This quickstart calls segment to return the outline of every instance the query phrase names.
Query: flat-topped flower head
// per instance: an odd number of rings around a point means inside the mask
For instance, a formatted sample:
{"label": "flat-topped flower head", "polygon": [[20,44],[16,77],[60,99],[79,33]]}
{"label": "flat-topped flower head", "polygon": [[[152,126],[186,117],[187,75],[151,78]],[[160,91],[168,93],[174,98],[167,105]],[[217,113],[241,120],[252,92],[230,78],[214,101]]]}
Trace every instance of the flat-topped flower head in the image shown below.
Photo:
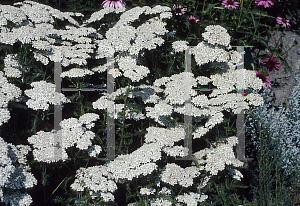
{"label": "flat-topped flower head", "polygon": [[287,25],[289,28],[290,24],[288,23],[289,21],[290,20],[285,20],[287,19],[281,17],[277,17],[276,21],[277,21],[278,24],[282,24],[286,29]]}
{"label": "flat-topped flower head", "polygon": [[270,5],[274,5],[275,0],[256,0],[255,2],[258,6],[262,5],[266,8],[272,6]]}
{"label": "flat-topped flower head", "polygon": [[172,8],[176,15],[181,15],[185,13],[185,9],[180,5],[176,5],[174,4],[173,8]]}
{"label": "flat-topped flower head", "polygon": [[271,83],[268,77],[266,76],[262,73],[260,73],[254,70],[256,74],[256,77],[260,78],[261,79],[262,79],[263,83],[265,83],[264,89],[267,85],[267,87],[271,88]]}
{"label": "flat-topped flower head", "polygon": [[266,65],[265,67],[267,67],[266,70],[266,71],[270,70],[269,71],[271,74],[275,69],[280,70],[281,70],[280,67],[282,65],[279,65],[279,59],[274,58],[274,54],[271,58],[267,59],[267,58],[262,60],[262,63]]}
{"label": "flat-topped flower head", "polygon": [[104,9],[105,8],[110,7],[114,8],[118,9],[117,8],[125,7],[126,3],[122,1],[124,0],[106,0],[102,3]]}
{"label": "flat-topped flower head", "polygon": [[232,0],[224,0],[222,3],[223,6],[224,4],[224,7],[230,9],[231,8],[236,9],[239,5],[238,4],[240,3],[235,2]]}

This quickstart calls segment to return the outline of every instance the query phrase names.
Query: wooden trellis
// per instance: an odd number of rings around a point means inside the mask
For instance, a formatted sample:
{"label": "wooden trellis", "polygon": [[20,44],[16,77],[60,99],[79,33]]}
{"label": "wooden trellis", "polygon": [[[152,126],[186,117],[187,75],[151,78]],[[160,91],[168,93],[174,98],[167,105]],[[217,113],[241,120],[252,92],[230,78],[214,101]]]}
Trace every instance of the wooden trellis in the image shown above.
{"label": "wooden trellis", "polygon": [[[240,114],[237,114],[237,118],[236,122],[238,142],[237,147],[237,153],[238,159],[245,162],[244,168],[248,167],[247,161],[251,161],[254,159],[252,158],[246,158],[245,155],[245,138],[244,115],[244,110],[242,110]],[[187,91],[186,89],[187,94],[186,95],[187,99],[185,101],[185,113],[184,117],[186,137],[184,140],[184,147],[188,147],[189,151],[193,151],[192,148],[192,139],[191,135],[192,125],[191,106],[192,108],[191,100],[190,87],[186,87]],[[190,50],[193,46],[189,46],[189,47],[185,52],[185,72],[192,72],[191,67],[191,57]],[[237,69],[243,69],[244,67],[244,47],[253,47],[251,46],[231,46],[233,47],[237,47],[237,52],[238,52],[242,55],[241,63],[237,65]],[[192,158],[189,153],[189,155],[182,158],[176,158],[176,160],[192,160]],[[218,88],[212,88],[208,89],[195,89],[193,90],[206,91],[211,91]],[[236,91],[239,94],[244,95],[244,89]]]}
{"label": "wooden trellis", "polygon": [[[56,92],[61,93],[61,91],[105,91],[109,94],[112,94],[114,91],[114,78],[108,71],[111,69],[113,69],[113,56],[107,58],[107,62],[112,62],[109,66],[107,70],[107,89],[93,89],[87,88],[83,89],[77,88],[61,88],[61,83],[62,79],[59,75],[62,73],[61,62],[55,62],[54,79],[56,86]],[[115,159],[115,134],[114,113],[115,107],[114,103],[108,104],[107,113],[107,117],[106,121],[107,125],[107,158],[98,158],[96,159],[110,161]],[[239,142],[237,146],[237,153],[238,159],[242,161],[246,161],[245,168],[247,168],[247,161],[252,161],[254,158],[245,158],[245,139],[244,116],[244,110],[242,110],[240,114],[237,114],[236,126],[238,133],[237,135]],[[184,146],[188,148],[192,152],[192,139],[190,131],[192,130],[191,102],[191,97],[190,90],[187,86],[187,98],[185,102],[185,112],[184,118],[186,133],[186,137],[184,141]],[[62,120],[62,105],[54,105],[54,129],[58,131],[62,128],[60,128],[59,124]],[[192,72],[191,67],[191,56],[190,52],[191,46],[185,51],[185,72]],[[231,46],[233,47],[237,47],[237,51],[241,54],[242,58],[241,63],[237,65],[238,69],[244,69],[244,47],[253,47],[251,46]],[[176,160],[192,160],[191,156],[189,155],[182,158],[176,158]],[[218,88],[213,88],[209,89],[195,89],[193,90],[206,91],[211,91]],[[244,95],[244,89],[236,91],[238,93]],[[113,99],[109,99],[112,95],[108,95],[108,102],[115,102]],[[57,139],[54,139],[55,142],[61,142]],[[62,138],[58,136],[57,136],[57,138]]]}

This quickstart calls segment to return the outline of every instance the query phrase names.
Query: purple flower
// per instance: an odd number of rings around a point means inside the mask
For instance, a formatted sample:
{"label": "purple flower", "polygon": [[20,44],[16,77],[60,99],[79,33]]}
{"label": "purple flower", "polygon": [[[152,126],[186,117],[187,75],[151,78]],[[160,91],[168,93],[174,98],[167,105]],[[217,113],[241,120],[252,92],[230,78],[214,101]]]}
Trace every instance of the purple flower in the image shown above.
{"label": "purple flower", "polygon": [[270,5],[274,5],[275,0],[256,0],[255,2],[258,6],[261,5],[262,5],[266,8],[272,6]]}
{"label": "purple flower", "polygon": [[232,8],[236,9],[239,5],[238,4],[240,3],[235,2],[232,0],[224,0],[222,3],[222,5],[226,6],[224,7],[229,9]]}
{"label": "purple flower", "polygon": [[117,9],[118,8],[125,7],[125,2],[124,4],[123,0],[106,0],[102,3],[103,7],[104,8],[111,7],[115,8],[114,7]]}
{"label": "purple flower", "polygon": [[276,21],[277,21],[278,24],[281,24],[286,28],[287,25],[289,28],[290,24],[288,23],[289,21],[290,20],[285,20],[287,19],[281,17],[277,17]]}
{"label": "purple flower", "polygon": [[264,89],[267,85],[267,87],[271,88],[271,83],[268,77],[266,76],[262,73],[260,73],[254,70],[256,74],[256,77],[260,77],[258,78],[262,79],[263,83],[265,83]]}
{"label": "purple flower", "polygon": [[267,69],[266,67],[266,72],[268,69],[271,74],[275,69],[280,70],[281,70],[279,66],[282,66],[278,64],[279,60],[279,59],[274,58],[274,54],[271,58],[267,59],[266,58],[262,60],[262,63],[266,65]]}
{"label": "purple flower", "polygon": [[192,15],[191,14],[188,18],[188,20],[190,23],[194,23],[195,24],[199,22],[200,20],[194,16]]}
{"label": "purple flower", "polygon": [[172,9],[175,13],[177,15],[181,15],[185,13],[185,9],[180,5],[175,5],[175,3]]}

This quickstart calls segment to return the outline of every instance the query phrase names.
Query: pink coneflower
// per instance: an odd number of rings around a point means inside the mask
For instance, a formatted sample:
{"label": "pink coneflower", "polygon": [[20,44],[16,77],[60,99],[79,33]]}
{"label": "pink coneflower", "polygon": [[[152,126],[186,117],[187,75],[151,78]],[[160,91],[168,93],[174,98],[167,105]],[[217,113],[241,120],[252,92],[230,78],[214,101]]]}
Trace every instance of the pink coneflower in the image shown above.
{"label": "pink coneflower", "polygon": [[289,28],[290,24],[288,23],[289,21],[290,20],[285,20],[287,19],[281,17],[277,17],[276,21],[277,21],[278,24],[281,24],[286,28],[287,25]]}
{"label": "pink coneflower", "polygon": [[180,5],[176,5],[174,4],[173,8],[172,8],[176,15],[181,15],[185,13],[185,9]]}
{"label": "pink coneflower", "polygon": [[190,23],[197,24],[200,20],[194,16],[192,15],[191,14],[188,18],[188,20]]}
{"label": "pink coneflower", "polygon": [[275,0],[255,0],[255,2],[258,6],[261,5],[262,5],[266,8],[272,6],[270,5],[274,5]]}
{"label": "pink coneflower", "polygon": [[263,83],[265,83],[264,89],[267,85],[267,87],[271,88],[271,83],[268,77],[266,76],[262,73],[260,73],[254,70],[256,74],[256,77],[260,77],[258,78],[262,79]]}
{"label": "pink coneflower", "polygon": [[267,59],[263,59],[262,62],[264,64],[266,64],[267,69],[266,67],[266,71],[270,70],[269,71],[271,74],[275,69],[280,70],[281,70],[280,67],[282,65],[279,65],[279,59],[274,58],[274,54],[271,58]]}
{"label": "pink coneflower", "polygon": [[114,7],[117,9],[118,8],[125,7],[125,2],[122,1],[124,0],[104,0],[106,1],[102,2],[103,8],[111,7],[115,8]]}
{"label": "pink coneflower", "polygon": [[226,6],[224,7],[229,9],[232,8],[236,9],[239,5],[238,4],[240,3],[235,2],[232,0],[224,0],[222,3],[222,5]]}

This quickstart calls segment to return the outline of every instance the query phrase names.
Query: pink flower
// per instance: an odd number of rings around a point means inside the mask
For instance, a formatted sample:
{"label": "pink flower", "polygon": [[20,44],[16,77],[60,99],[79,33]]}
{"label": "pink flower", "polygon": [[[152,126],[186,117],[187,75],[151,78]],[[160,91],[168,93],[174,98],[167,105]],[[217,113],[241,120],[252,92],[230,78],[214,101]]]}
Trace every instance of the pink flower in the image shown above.
{"label": "pink flower", "polygon": [[175,5],[175,3],[172,9],[175,13],[177,15],[181,15],[185,13],[185,9],[180,5]]}
{"label": "pink flower", "polygon": [[268,77],[266,76],[262,73],[260,73],[254,70],[256,74],[256,77],[260,77],[258,78],[262,79],[263,83],[265,83],[264,89],[267,85],[267,87],[271,88],[271,83]]}
{"label": "pink flower", "polygon": [[278,64],[279,60],[279,59],[274,58],[274,54],[271,58],[267,59],[263,59],[262,62],[262,63],[266,65],[267,69],[266,67],[266,71],[270,70],[269,71],[271,74],[275,69],[280,70],[281,70],[279,66],[282,66]]}
{"label": "pink flower", "polygon": [[194,23],[195,24],[199,22],[200,20],[194,16],[192,15],[191,14],[188,18],[188,20],[190,23]]}
{"label": "pink flower", "polygon": [[289,21],[290,20],[285,20],[287,19],[281,17],[277,17],[276,21],[277,21],[278,24],[281,24],[286,28],[287,25],[289,28],[290,24],[288,23]]}
{"label": "pink flower", "polygon": [[274,0],[255,0],[255,2],[258,6],[261,5],[262,5],[266,8],[272,6],[270,5],[274,5],[273,1],[274,2],[276,1]]}
{"label": "pink flower", "polygon": [[224,7],[229,9],[232,8],[236,9],[239,5],[238,4],[240,3],[235,2],[232,0],[223,0],[222,5],[226,6]]}
{"label": "pink flower", "polygon": [[103,8],[111,7],[115,8],[114,7],[117,9],[118,8],[125,7],[125,2],[124,4],[123,0],[104,0],[106,1],[102,2]]}

